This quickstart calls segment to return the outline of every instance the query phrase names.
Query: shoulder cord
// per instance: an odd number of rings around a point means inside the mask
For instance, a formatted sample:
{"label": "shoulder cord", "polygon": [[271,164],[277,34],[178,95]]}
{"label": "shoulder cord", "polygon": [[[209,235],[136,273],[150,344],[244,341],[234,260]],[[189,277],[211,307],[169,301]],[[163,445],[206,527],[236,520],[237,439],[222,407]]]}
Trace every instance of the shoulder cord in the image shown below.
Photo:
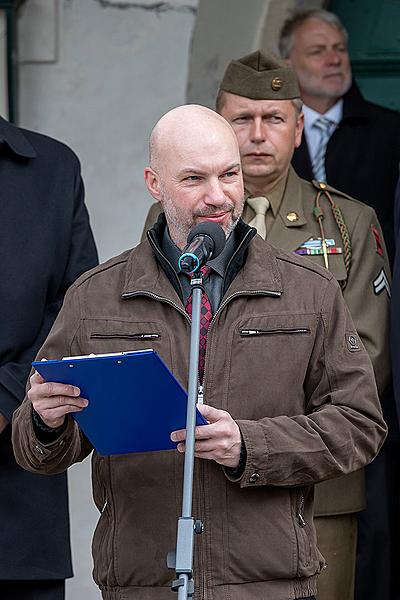
{"label": "shoulder cord", "polygon": [[[330,194],[327,190],[321,190],[317,192],[313,213],[315,218],[319,224],[324,252],[325,265],[328,269],[328,260],[326,248],[325,235],[323,224],[324,214],[320,205],[320,201],[323,196],[329,201],[333,215],[340,233],[343,244],[345,270],[346,270],[347,278],[350,270],[352,252],[350,235],[341,210],[335,203]],[[347,279],[341,283],[342,290],[346,287]]]}

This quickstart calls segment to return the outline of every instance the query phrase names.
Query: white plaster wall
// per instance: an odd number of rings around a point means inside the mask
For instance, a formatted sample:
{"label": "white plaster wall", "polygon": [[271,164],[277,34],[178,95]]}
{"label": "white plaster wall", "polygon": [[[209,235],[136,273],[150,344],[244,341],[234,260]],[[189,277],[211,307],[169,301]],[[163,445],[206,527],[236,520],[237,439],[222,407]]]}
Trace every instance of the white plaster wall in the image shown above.
{"label": "white plaster wall", "polygon": [[[113,0],[28,0],[21,9],[19,30],[20,88],[20,125],[43,132],[64,141],[74,148],[80,158],[86,187],[87,203],[101,259],[105,259],[135,244],[139,237],[150,201],[143,183],[143,168],[147,161],[147,144],[150,131],[156,120],[171,107],[184,103],[190,41],[196,14],[197,0],[172,0],[168,2]],[[97,519],[89,488],[90,466],[87,459],[83,464],[72,467],[69,473],[73,557],[75,577],[67,583],[67,600],[95,600],[101,596],[91,579],[90,539]]]}
{"label": "white plaster wall", "polygon": [[325,0],[199,0],[198,7],[198,14],[193,35],[192,49],[190,58],[187,91],[187,98],[189,102],[196,102],[214,108],[219,85],[226,67],[231,60],[241,57],[258,49],[265,50],[271,50],[277,54],[279,33],[284,21],[294,8],[309,8],[323,5]]}
{"label": "white plaster wall", "polygon": [[214,109],[216,93],[226,66],[233,58],[237,58],[258,49],[258,38],[269,8],[270,0],[252,0],[248,2],[241,0],[200,0],[198,7],[198,16],[193,36],[193,43],[189,66],[189,76],[187,90],[187,94],[189,102],[198,102]]}
{"label": "white plaster wall", "polygon": [[[176,105],[184,102],[190,38],[195,18],[196,0],[175,0],[167,3],[100,0],[65,0],[56,2],[58,10],[54,11],[53,0],[29,0],[22,10],[24,42],[20,41],[20,124],[49,134],[67,142],[76,150],[81,160],[87,192],[87,201],[101,257],[105,259],[135,244],[138,239],[149,202],[143,183],[143,170],[147,157],[147,140],[152,126],[161,114]],[[164,5],[165,10],[151,10],[152,5]],[[56,48],[51,42],[56,37]],[[36,42],[37,31],[41,34]]]}

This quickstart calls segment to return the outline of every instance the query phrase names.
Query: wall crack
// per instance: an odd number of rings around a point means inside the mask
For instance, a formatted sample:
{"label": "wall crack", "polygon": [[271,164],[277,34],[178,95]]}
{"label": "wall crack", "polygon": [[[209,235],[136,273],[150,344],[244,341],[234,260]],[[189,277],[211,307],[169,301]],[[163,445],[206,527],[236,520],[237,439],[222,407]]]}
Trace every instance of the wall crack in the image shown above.
{"label": "wall crack", "polygon": [[173,4],[170,2],[153,2],[148,4],[139,2],[121,2],[110,0],[96,0],[102,8],[113,8],[121,10],[130,9],[137,9],[150,12],[154,12],[158,15],[168,12],[184,12],[193,14],[197,14],[197,7],[189,5],[183,5]]}

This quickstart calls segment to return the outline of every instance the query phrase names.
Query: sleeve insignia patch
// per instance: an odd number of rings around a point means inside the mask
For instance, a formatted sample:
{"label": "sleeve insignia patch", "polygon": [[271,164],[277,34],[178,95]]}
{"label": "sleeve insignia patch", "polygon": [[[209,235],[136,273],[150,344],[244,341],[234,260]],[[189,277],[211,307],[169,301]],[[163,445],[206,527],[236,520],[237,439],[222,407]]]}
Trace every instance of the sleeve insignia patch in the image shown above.
{"label": "sleeve insignia patch", "polygon": [[376,251],[379,255],[383,256],[383,250],[379,232],[377,228],[373,225],[371,225],[371,228],[375,243]]}
{"label": "sleeve insignia patch", "polygon": [[351,352],[357,352],[361,350],[361,348],[358,336],[354,333],[350,333],[346,332],[345,336],[348,349]]}
{"label": "sleeve insignia patch", "polygon": [[379,273],[378,275],[373,282],[373,290],[375,295],[378,295],[381,294],[385,289],[390,299],[391,295],[390,285],[385,272],[384,268],[382,268]]}

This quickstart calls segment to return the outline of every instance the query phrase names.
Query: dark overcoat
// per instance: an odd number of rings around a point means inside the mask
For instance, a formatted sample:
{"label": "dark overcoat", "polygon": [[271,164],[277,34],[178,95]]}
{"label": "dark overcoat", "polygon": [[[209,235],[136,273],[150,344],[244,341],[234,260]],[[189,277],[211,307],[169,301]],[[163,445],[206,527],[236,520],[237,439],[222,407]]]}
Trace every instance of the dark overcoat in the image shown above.
{"label": "dark overcoat", "polygon": [[393,377],[394,390],[396,401],[398,418],[400,423],[400,335],[400,246],[400,177],[399,179],[395,198],[394,225],[394,229],[396,245],[396,249],[393,273],[392,292],[391,336]]}
{"label": "dark overcoat", "polygon": [[[381,224],[390,260],[392,264],[394,252],[393,227],[393,210],[394,194],[399,172],[400,150],[400,113],[366,101],[362,96],[356,84],[355,82],[343,98],[343,116],[339,125],[332,135],[327,146],[325,162],[327,181],[330,185],[373,207]],[[301,144],[294,154],[292,163],[299,176],[307,180],[313,180],[312,166],[305,137],[304,135]]]}
{"label": "dark overcoat", "polygon": [[[325,165],[328,183],[374,208],[382,228],[391,265],[394,257],[393,212],[395,190],[399,172],[400,150],[400,113],[366,101],[362,96],[355,82],[343,98],[343,118],[328,142],[326,153]],[[398,488],[399,474],[394,470],[395,458],[398,454],[399,432],[395,416],[392,390],[388,389],[381,399],[385,419],[389,426],[389,438],[378,460],[366,469],[367,510],[359,514],[359,539],[357,565],[356,598],[370,597],[384,599],[393,597],[389,589],[391,577],[390,563],[398,564],[398,551],[395,530],[398,517],[397,490],[394,495],[391,487]],[[295,151],[292,163],[298,174],[305,179],[312,179],[312,168],[306,140],[303,135],[302,145]],[[382,547],[376,552],[379,542]]]}
{"label": "dark overcoat", "polygon": [[[0,234],[0,411],[10,422],[13,412],[24,398],[26,381],[35,355],[45,339],[60,308],[66,290],[80,274],[97,264],[97,254],[84,201],[84,192],[78,159],[67,146],[43,135],[17,128],[0,117],[0,199],[1,205]],[[66,474],[50,477],[32,474],[18,467],[14,459],[11,444],[11,427],[9,424],[0,436],[0,580],[55,579],[70,577],[72,573],[69,534],[67,483]]]}

